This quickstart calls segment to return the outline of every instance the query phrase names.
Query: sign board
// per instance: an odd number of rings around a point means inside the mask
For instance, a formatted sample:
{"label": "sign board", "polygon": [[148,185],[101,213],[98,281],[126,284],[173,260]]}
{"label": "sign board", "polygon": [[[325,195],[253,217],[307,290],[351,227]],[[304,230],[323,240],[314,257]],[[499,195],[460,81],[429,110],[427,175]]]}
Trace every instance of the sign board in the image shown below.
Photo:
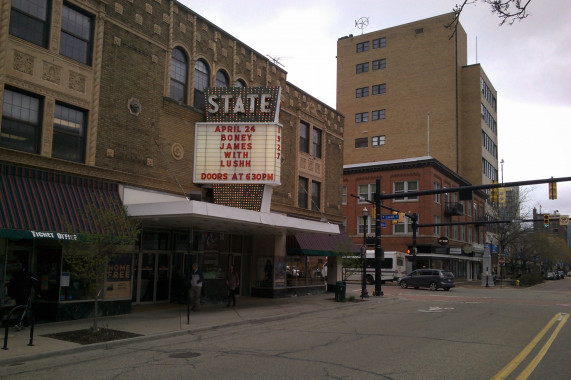
{"label": "sign board", "polygon": [[384,220],[397,220],[399,219],[399,215],[397,214],[383,214],[382,216],[381,214],[381,219]]}
{"label": "sign board", "polygon": [[498,259],[498,263],[502,266],[506,265],[505,264],[505,258],[503,257],[499,257]]}
{"label": "sign board", "polygon": [[194,182],[210,184],[250,184],[281,185],[280,181],[282,136],[281,134],[282,126],[278,123],[280,107],[281,87],[221,87],[207,88],[205,92],[206,100],[206,123],[196,123],[194,158]]}
{"label": "sign board", "polygon": [[446,237],[443,236],[438,239],[438,243],[442,246],[448,245],[449,243],[449,239]]}
{"label": "sign board", "polygon": [[281,163],[281,125],[266,123],[196,123],[194,174],[194,183],[265,184],[280,185]]}

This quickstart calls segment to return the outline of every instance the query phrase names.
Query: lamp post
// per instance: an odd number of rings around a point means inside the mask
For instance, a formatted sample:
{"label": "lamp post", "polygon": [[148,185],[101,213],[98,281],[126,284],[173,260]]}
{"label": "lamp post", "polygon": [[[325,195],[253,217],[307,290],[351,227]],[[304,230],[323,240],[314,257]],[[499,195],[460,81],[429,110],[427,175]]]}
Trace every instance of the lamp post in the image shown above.
{"label": "lamp post", "polygon": [[367,225],[368,211],[366,207],[364,207],[362,212],[363,222],[363,232],[364,230],[363,238],[363,244],[361,254],[363,260],[362,279],[362,288],[361,297],[362,299],[368,297],[368,294],[366,286],[366,269],[367,265],[366,250],[366,239]]}

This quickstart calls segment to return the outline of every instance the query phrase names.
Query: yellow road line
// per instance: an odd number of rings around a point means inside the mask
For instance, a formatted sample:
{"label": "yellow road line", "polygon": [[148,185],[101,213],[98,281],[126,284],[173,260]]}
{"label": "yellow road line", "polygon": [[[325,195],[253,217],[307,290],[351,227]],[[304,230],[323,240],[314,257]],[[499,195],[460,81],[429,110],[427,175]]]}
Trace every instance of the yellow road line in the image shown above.
{"label": "yellow road line", "polygon": [[565,316],[561,315],[563,317],[559,319],[559,323],[549,339],[545,344],[540,351],[536,356],[528,365],[525,369],[515,380],[524,380],[528,378],[543,358],[551,345],[563,326],[569,318],[569,314],[565,314]]}
{"label": "yellow road line", "polygon": [[527,356],[531,351],[539,342],[542,338],[562,314],[558,313],[551,319],[548,323],[536,336],[521,352],[490,380],[499,380],[507,378]]}

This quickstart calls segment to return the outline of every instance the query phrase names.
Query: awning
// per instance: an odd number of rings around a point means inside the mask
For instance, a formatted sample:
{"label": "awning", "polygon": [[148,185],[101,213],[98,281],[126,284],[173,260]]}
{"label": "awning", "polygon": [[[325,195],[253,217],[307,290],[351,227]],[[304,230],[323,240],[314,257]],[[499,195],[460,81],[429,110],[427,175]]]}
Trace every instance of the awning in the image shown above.
{"label": "awning", "polygon": [[360,253],[359,247],[353,243],[350,237],[346,233],[334,234],[299,233],[294,235],[287,236],[286,245],[286,251],[288,255],[300,255],[323,256],[351,255]]}
{"label": "awning", "polygon": [[91,231],[90,226],[86,226],[79,216],[82,205],[93,204],[108,209],[114,209],[121,206],[121,200],[118,191],[118,185],[70,175],[0,163],[0,237],[5,237],[17,239],[26,238],[42,238],[64,240],[68,238],[65,233],[67,225],[81,226],[82,230]]}

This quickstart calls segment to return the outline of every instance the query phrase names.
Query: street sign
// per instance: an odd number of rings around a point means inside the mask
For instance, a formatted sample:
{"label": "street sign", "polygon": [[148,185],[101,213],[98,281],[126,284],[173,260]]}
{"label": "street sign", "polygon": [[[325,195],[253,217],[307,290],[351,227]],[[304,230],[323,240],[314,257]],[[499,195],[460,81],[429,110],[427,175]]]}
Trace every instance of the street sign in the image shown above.
{"label": "street sign", "polygon": [[383,214],[382,216],[381,214],[381,219],[384,220],[397,220],[399,219],[399,215],[397,214]]}
{"label": "street sign", "polygon": [[505,258],[503,257],[499,257],[498,259],[498,263],[502,266],[506,265],[505,264]]}
{"label": "street sign", "polygon": [[449,239],[448,238],[443,236],[438,239],[438,243],[442,246],[448,245],[449,241]]}
{"label": "street sign", "polygon": [[386,228],[386,223],[385,222],[381,222],[381,228]]}

